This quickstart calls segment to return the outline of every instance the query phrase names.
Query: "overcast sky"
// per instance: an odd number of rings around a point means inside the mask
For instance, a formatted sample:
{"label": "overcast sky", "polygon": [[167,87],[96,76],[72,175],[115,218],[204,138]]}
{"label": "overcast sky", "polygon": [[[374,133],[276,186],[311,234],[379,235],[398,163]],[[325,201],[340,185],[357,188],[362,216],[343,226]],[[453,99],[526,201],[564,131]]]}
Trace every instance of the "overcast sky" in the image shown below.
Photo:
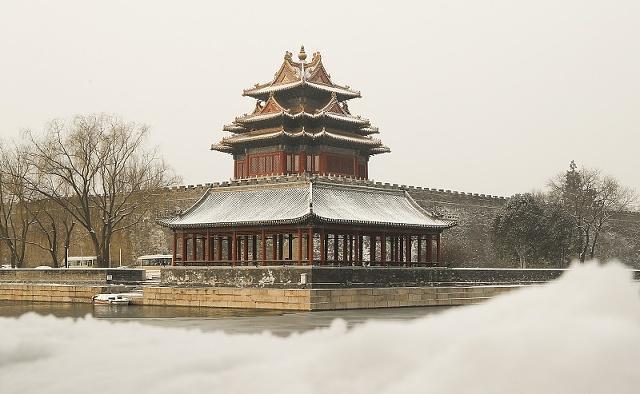
{"label": "overcast sky", "polygon": [[296,53],[302,42],[309,53],[319,50],[334,82],[362,91],[363,98],[350,101],[350,112],[365,116],[381,129],[380,137],[392,152],[370,159],[370,178],[395,183],[503,195],[543,188],[550,177],[566,169],[572,158],[581,165],[598,168],[640,191],[640,1],[537,0],[533,1],[337,1],[292,2],[268,1],[54,1],[0,0],[0,137],[17,138],[24,127],[41,131],[48,120],[82,113],[109,112],[152,127],[151,140],[187,184],[228,180],[232,175],[232,156],[208,150],[210,145],[223,137],[222,126],[255,107],[252,99],[240,96],[243,88],[272,79],[286,50]]}

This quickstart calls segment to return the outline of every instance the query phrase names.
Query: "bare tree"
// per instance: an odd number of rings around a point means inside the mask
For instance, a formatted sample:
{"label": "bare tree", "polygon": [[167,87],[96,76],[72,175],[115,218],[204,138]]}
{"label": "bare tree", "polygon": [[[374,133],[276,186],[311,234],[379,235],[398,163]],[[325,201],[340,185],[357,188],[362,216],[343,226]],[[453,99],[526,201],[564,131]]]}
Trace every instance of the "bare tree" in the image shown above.
{"label": "bare tree", "polygon": [[34,193],[25,182],[25,177],[31,172],[31,167],[28,161],[28,152],[25,147],[17,146],[8,147],[4,145],[0,147],[0,239],[9,249],[12,267],[23,267],[29,230],[35,219],[28,205],[33,199]]}
{"label": "bare tree", "polygon": [[33,188],[65,210],[73,220],[86,230],[92,242],[99,266],[105,267],[110,264],[109,245],[114,234],[136,224],[145,214],[149,208],[150,191],[174,184],[176,180],[156,151],[145,148],[145,140],[149,129],[143,125],[125,122],[113,115],[97,115],[77,116],[68,122],[52,121],[43,136],[28,132],[29,139],[35,150],[31,159],[38,172],[38,180],[30,182]]}
{"label": "bare tree", "polygon": [[33,227],[32,235],[39,235],[39,237],[33,236],[26,240],[26,244],[37,247],[49,253],[52,267],[57,268],[61,266],[61,257],[66,266],[66,258],[72,234],[74,223],[67,212],[48,199],[43,198],[26,205],[33,219]]}
{"label": "bare tree", "polygon": [[578,169],[573,160],[567,172],[558,176],[550,182],[551,191],[550,195],[563,206],[572,218],[574,225],[577,257],[582,261],[595,257],[598,243],[603,232],[609,228],[612,217],[616,214],[630,209],[637,200],[637,196],[633,190],[622,186],[612,177],[604,176],[597,170],[584,168]]}

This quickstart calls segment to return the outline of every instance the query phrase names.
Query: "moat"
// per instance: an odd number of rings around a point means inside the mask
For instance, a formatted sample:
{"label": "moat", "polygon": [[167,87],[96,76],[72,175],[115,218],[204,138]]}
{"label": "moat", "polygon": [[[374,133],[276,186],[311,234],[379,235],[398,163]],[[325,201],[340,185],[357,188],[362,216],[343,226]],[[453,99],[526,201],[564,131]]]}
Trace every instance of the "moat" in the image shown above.
{"label": "moat", "polygon": [[330,326],[335,319],[343,319],[350,328],[370,320],[399,321],[413,320],[427,315],[439,313],[452,307],[417,307],[308,312],[287,312],[271,310],[215,308],[148,306],[131,305],[125,306],[53,303],[41,302],[0,301],[0,317],[17,317],[30,312],[45,316],[54,316],[58,318],[83,318],[88,315],[95,318],[116,323],[135,322],[145,325],[176,328],[197,329],[203,331],[216,331],[221,330],[227,333],[260,333],[266,331],[282,336]]}

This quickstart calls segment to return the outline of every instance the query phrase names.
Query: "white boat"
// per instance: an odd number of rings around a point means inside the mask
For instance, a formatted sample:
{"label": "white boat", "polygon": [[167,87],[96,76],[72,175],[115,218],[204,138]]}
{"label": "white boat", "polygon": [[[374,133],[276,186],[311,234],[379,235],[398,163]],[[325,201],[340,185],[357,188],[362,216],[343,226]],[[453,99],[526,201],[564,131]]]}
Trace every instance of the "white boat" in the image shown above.
{"label": "white boat", "polygon": [[98,294],[93,297],[94,304],[106,304],[127,305],[130,303],[130,299],[120,294]]}

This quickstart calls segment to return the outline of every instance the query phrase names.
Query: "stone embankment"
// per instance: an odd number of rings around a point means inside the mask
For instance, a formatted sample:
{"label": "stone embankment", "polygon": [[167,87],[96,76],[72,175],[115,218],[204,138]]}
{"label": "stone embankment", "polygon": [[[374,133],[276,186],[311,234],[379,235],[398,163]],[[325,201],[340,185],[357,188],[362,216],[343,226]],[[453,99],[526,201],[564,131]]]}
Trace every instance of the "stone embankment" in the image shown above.
{"label": "stone embankment", "polygon": [[138,284],[145,280],[145,270],[141,269],[131,269],[71,268],[69,269],[59,268],[57,269],[4,269],[0,270],[0,283],[44,283],[67,284]]}
{"label": "stone embankment", "polygon": [[[168,267],[161,270],[160,285],[142,285],[142,295],[135,296],[135,303],[145,305],[293,310],[307,311],[420,306],[449,306],[475,304],[509,291],[522,287],[539,285],[559,277],[566,270],[542,269],[457,269],[435,268],[326,267],[275,266],[271,267]],[[97,293],[128,293],[132,288],[122,283],[140,283],[144,276],[144,270],[5,270],[0,276],[0,300],[47,302],[89,303]],[[640,271],[633,271],[635,280],[640,280]]]}
{"label": "stone embankment", "polygon": [[117,292],[125,289],[115,289],[110,286],[70,285],[44,284],[10,283],[0,283],[0,301],[20,301],[43,302],[80,303],[91,303],[95,295],[102,293]]}
{"label": "stone embankment", "polygon": [[139,269],[89,269],[6,269],[0,270],[0,301],[22,301],[76,303],[91,303],[94,296],[101,293],[119,293],[131,291],[132,287],[140,285],[145,279],[145,270]]}
{"label": "stone embankment", "polygon": [[425,287],[337,289],[326,289],[218,288],[197,287],[193,288],[158,287],[144,288],[143,305],[209,307],[261,309],[293,310],[308,311],[423,306],[449,306],[477,304],[502,293],[515,289],[521,286],[480,286],[478,287]]}

